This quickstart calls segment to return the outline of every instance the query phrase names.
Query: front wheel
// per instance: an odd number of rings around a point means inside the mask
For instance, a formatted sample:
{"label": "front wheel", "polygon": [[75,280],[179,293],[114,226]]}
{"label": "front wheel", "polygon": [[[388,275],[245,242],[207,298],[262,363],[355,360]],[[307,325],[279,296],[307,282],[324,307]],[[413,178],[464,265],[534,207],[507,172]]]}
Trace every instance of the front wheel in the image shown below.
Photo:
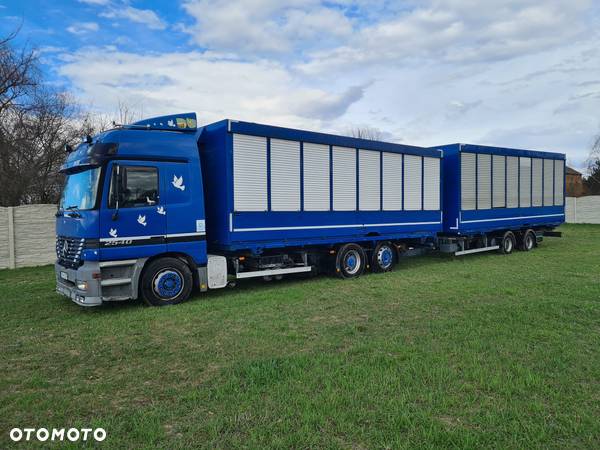
{"label": "front wheel", "polygon": [[149,306],[161,306],[178,304],[186,300],[191,293],[193,281],[192,273],[188,265],[178,259],[170,257],[153,260],[145,269],[141,281],[141,293],[144,300]]}

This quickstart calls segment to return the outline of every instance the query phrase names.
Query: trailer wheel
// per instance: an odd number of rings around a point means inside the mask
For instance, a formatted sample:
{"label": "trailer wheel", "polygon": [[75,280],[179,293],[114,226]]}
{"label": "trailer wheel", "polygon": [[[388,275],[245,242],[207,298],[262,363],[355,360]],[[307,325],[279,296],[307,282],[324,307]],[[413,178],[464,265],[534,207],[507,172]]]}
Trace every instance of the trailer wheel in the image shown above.
{"label": "trailer wheel", "polygon": [[151,306],[161,306],[178,304],[186,300],[189,296],[191,292],[193,283],[192,273],[188,265],[178,259],[170,257],[166,257],[152,261],[144,271],[141,281],[141,291],[144,301]]}
{"label": "trailer wheel", "polygon": [[508,231],[504,233],[504,234],[500,242],[500,247],[498,251],[503,254],[510,254],[514,250],[516,242],[515,236],[512,231]]}
{"label": "trailer wheel", "polygon": [[395,251],[392,245],[388,242],[382,242],[378,243],[373,252],[372,259],[372,263],[373,271],[378,272],[384,272],[388,271],[392,269],[395,263]]}
{"label": "trailer wheel", "polygon": [[530,229],[528,229],[523,235],[520,244],[520,249],[523,251],[530,251],[535,247],[537,238],[534,231]]}
{"label": "trailer wheel", "polygon": [[361,275],[364,271],[366,263],[366,256],[364,250],[359,245],[350,243],[342,246],[337,253],[336,262],[336,275],[342,278],[355,278]]}

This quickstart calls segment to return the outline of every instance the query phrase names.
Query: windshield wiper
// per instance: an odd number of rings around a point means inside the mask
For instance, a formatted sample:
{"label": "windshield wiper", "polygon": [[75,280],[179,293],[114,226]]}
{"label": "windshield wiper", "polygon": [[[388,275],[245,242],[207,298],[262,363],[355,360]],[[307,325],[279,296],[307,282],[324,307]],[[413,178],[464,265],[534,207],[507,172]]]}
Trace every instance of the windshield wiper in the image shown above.
{"label": "windshield wiper", "polygon": [[65,207],[65,211],[70,211],[68,214],[69,217],[74,218],[79,218],[83,216],[76,211],[74,211],[79,209],[77,205],[72,205],[66,208]]}

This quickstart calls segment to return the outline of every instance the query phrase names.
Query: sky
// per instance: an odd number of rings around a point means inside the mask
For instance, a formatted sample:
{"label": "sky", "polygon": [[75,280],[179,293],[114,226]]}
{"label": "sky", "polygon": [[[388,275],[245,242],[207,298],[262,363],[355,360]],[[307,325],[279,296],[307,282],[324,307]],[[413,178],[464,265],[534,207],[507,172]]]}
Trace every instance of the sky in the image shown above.
{"label": "sky", "polygon": [[565,152],[571,166],[583,170],[593,139],[600,131],[600,0],[327,0],[193,0],[149,1],[115,0],[44,1],[0,0],[0,35],[22,26],[16,43],[38,49],[48,83],[69,90],[84,107],[99,113],[112,114],[120,101],[148,116],[195,111],[200,125],[227,118],[343,134],[355,127],[370,127],[379,131],[384,140],[414,145],[431,146],[459,142]]}

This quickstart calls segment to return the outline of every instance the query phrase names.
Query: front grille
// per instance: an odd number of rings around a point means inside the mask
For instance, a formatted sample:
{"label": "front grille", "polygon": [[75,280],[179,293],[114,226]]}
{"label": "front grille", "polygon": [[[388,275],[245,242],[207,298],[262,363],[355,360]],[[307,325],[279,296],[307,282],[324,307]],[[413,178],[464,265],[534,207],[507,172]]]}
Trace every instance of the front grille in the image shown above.
{"label": "front grille", "polygon": [[85,246],[85,238],[70,238],[62,236],[58,236],[56,242],[56,253],[59,264],[65,267],[76,269],[82,264],[81,257],[82,251]]}

